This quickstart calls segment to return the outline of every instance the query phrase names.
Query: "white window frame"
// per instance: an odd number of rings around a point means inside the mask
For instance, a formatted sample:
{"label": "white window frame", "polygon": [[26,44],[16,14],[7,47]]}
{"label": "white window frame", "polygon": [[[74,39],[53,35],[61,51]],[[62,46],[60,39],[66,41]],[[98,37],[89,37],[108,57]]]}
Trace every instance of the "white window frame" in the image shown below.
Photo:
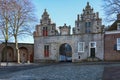
{"label": "white window frame", "polygon": [[117,30],[120,30],[120,23],[117,23]]}
{"label": "white window frame", "polygon": [[119,42],[120,38],[117,38],[117,50],[120,50],[120,42],[119,44],[120,40]]}
{"label": "white window frame", "polygon": [[[95,54],[97,49],[96,47],[96,45],[97,47],[96,42],[92,41],[93,42],[89,42],[89,57],[91,55],[90,50],[92,48],[95,48]],[[92,47],[91,44],[91,43],[95,43],[95,47]]]}
{"label": "white window frame", "polygon": [[[91,42],[89,43],[90,47],[91,48],[96,48],[96,42]],[[95,47],[92,47],[91,44],[94,43],[95,45]]]}
{"label": "white window frame", "polygon": [[[85,44],[85,42],[78,42],[78,52],[84,52]],[[80,44],[82,44],[82,50],[80,50],[79,46],[80,48]]]}

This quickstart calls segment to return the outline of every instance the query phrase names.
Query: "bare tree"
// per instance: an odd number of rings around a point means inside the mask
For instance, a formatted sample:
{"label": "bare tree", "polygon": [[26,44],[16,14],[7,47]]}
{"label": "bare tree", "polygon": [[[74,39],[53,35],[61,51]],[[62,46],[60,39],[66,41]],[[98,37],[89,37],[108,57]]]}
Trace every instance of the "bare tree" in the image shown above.
{"label": "bare tree", "polygon": [[11,14],[10,19],[11,32],[13,35],[15,40],[16,48],[16,52],[18,55],[18,61],[17,59],[18,63],[20,63],[20,56],[18,46],[18,36],[22,34],[29,34],[31,30],[30,27],[30,23],[32,23],[34,21],[35,17],[34,16],[32,3],[28,0],[11,0],[11,9],[12,7],[11,12],[12,10]]}
{"label": "bare tree", "polygon": [[[8,21],[6,20],[5,22],[7,23],[8,22],[9,29],[4,29],[9,31],[6,31],[11,33],[9,34],[12,34],[14,38],[16,47],[16,52],[18,56],[16,57],[18,57],[17,62],[20,63],[20,57],[18,45],[18,36],[22,34],[30,34],[31,30],[30,26],[30,22],[31,24],[34,20],[35,22],[34,11],[33,12],[34,8],[32,4],[29,0],[9,0],[9,2],[7,5],[9,5],[9,11],[8,9],[9,14],[8,12],[9,18],[8,16]],[[1,2],[6,1],[4,2],[8,1],[8,0],[4,1],[6,0],[0,0]],[[5,19],[7,18],[2,18]],[[4,9],[3,10],[4,12]]]}
{"label": "bare tree", "polygon": [[8,0],[0,0],[0,30],[4,38],[5,42],[5,53],[4,53],[6,56],[6,60],[7,58],[7,48],[8,40],[10,35],[9,30],[10,26],[9,28],[9,21],[10,15],[9,14],[10,10],[10,6],[8,4],[11,2]]}
{"label": "bare tree", "polygon": [[103,7],[105,12],[106,18],[106,20],[110,22],[116,20],[116,15],[120,13],[120,0],[103,0],[104,3]]}

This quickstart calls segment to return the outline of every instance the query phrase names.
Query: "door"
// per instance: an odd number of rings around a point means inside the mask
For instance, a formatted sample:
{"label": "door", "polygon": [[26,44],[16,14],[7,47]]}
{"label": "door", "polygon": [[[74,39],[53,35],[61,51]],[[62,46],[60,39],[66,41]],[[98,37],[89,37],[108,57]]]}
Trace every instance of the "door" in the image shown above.
{"label": "door", "polygon": [[90,50],[89,53],[91,55],[88,55],[92,58],[95,58],[96,50],[96,42],[90,42],[89,49]]}
{"label": "door", "polygon": [[90,57],[95,58],[95,48],[91,48],[90,53],[91,54]]}

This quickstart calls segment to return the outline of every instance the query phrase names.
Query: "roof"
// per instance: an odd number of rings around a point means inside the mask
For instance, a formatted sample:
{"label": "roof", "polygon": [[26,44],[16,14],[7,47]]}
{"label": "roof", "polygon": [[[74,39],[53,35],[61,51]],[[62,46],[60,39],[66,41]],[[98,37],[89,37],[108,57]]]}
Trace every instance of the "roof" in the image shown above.
{"label": "roof", "polygon": [[117,23],[120,23],[120,20],[116,20],[108,29],[107,31],[110,31],[117,30]]}
{"label": "roof", "polygon": [[[29,45],[34,45],[34,43],[19,43],[17,44]],[[13,42],[8,42],[8,44],[16,44]],[[5,42],[1,43],[4,44],[5,44]]]}

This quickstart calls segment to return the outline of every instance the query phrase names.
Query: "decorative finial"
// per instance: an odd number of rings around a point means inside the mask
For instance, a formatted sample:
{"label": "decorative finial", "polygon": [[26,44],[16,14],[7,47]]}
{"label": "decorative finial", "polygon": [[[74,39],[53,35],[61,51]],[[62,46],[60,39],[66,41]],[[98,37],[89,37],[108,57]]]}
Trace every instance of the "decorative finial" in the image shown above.
{"label": "decorative finial", "polygon": [[48,11],[46,10],[48,9],[44,9],[44,12]]}
{"label": "decorative finial", "polygon": [[87,2],[87,6],[89,6],[89,2]]}
{"label": "decorative finial", "polygon": [[91,8],[91,5],[90,7],[89,2],[87,2],[87,4],[86,8]]}
{"label": "decorative finial", "polygon": [[47,9],[44,9],[44,11],[43,15],[48,15]]}
{"label": "decorative finial", "polygon": [[64,26],[66,26],[66,23],[64,23]]}
{"label": "decorative finial", "polygon": [[79,21],[79,13],[77,16],[77,20]]}

